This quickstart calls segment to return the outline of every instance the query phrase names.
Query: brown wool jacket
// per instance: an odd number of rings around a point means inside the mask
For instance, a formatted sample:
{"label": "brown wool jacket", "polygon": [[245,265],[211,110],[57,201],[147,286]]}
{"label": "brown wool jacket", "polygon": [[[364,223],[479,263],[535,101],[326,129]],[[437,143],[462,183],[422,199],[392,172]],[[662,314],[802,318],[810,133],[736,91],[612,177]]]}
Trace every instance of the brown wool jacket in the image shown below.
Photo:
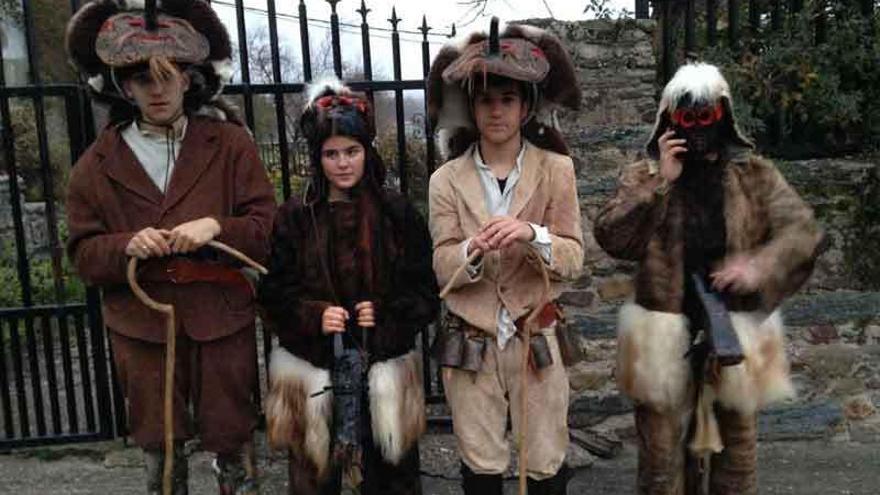
{"label": "brown wool jacket", "polygon": [[[583,267],[583,246],[581,220],[573,162],[570,157],[542,149],[527,142],[521,174],[507,215],[547,227],[552,241],[552,252],[549,270],[552,282],[551,298],[556,299],[561,291],[561,282],[577,278]],[[466,272],[456,279],[452,290],[445,300],[449,310],[472,325],[493,335],[497,333],[496,316],[501,304],[505,305],[514,320],[522,317],[539,303],[543,284],[541,274],[535,263],[542,263],[524,243],[516,243],[507,249],[492,252],[484,256],[481,274],[472,280]],[[441,289],[447,284],[456,270],[464,262],[463,245],[489,220],[482,187],[471,148],[459,157],[446,163],[432,175],[429,188],[430,228],[434,247],[433,264]]]}
{"label": "brown wool jacket", "polygon": [[[78,161],[71,172],[67,195],[69,238],[67,249],[77,271],[87,284],[102,288],[104,321],[111,330],[127,336],[152,342],[163,342],[165,330],[164,316],[144,306],[129,289],[126,280],[126,245],[136,232],[147,227],[170,229],[182,223],[211,215],[219,221],[223,231],[217,240],[240,250],[259,262],[266,261],[272,218],[275,207],[274,192],[252,139],[244,127],[200,117],[191,117],[167,190],[164,196],[148,176],[123,139],[119,127],[107,127]],[[142,286],[156,300],[176,306],[179,327],[195,340],[206,341],[224,337],[252,324],[254,319],[253,295],[239,287],[204,283],[180,285],[164,282],[147,283]],[[140,263],[145,268],[165,263],[166,259],[155,259]],[[221,263],[237,267],[231,260],[220,257]]]}
{"label": "brown wool jacket", "polygon": [[[724,162],[724,213],[727,237],[727,254],[747,253],[756,256],[758,265],[765,268],[762,288],[758,294],[734,299],[730,309],[744,311],[762,310],[771,311],[803,284],[811,273],[822,236],[811,209],[788,184],[775,166],[768,160],[748,154],[739,160]],[[602,208],[596,220],[594,234],[599,244],[613,257],[640,262],[640,270],[635,279],[635,302],[648,310],[681,313],[684,294],[684,210],[682,197],[673,183],[666,194],[656,192],[660,182],[658,164],[652,160],[644,160],[622,170],[616,195]]]}

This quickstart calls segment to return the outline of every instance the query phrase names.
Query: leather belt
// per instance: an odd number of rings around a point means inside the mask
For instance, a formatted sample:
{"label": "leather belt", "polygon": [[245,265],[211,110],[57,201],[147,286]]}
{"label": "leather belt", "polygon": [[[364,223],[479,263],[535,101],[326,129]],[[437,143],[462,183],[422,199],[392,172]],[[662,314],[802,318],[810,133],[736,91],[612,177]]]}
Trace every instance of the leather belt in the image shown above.
{"label": "leather belt", "polygon": [[138,278],[145,282],[156,282],[171,283],[181,285],[193,283],[212,283],[240,288],[249,292],[253,295],[254,291],[253,287],[247,278],[240,270],[214,263],[198,262],[183,258],[173,258],[167,261],[148,264],[138,273]]}

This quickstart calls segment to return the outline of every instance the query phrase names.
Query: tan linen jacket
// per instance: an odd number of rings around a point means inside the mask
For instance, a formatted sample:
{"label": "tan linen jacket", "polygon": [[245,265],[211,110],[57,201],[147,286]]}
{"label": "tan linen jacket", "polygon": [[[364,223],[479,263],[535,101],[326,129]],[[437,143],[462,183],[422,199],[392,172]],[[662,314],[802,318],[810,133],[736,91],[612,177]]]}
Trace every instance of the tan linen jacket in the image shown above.
{"label": "tan linen jacket", "polygon": [[[580,211],[573,163],[570,157],[541,149],[527,142],[521,174],[507,215],[547,227],[552,241],[551,263],[548,267],[551,278],[551,299],[559,296],[562,281],[576,279],[583,267],[583,244]],[[482,271],[472,279],[465,271],[454,281],[453,288],[445,300],[449,310],[470,324],[492,335],[496,335],[496,316],[501,304],[505,306],[514,320],[520,318],[541,301],[543,282],[537,263],[542,263],[538,255],[525,243],[517,243],[510,247],[484,255]],[[466,153],[442,166],[431,176],[429,190],[429,224],[434,247],[433,264],[440,287],[445,287],[464,260],[464,245],[490,218],[487,212],[484,193],[473,156],[472,146]]]}

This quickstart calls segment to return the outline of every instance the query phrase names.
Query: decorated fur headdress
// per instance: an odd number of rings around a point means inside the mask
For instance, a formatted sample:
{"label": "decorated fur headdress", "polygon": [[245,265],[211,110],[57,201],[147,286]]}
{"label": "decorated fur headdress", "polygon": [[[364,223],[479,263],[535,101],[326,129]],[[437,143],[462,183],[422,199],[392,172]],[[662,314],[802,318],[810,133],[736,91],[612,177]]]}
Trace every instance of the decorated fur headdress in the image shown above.
{"label": "decorated fur headdress", "polygon": [[386,172],[384,164],[373,144],[376,133],[372,104],[364,94],[352,90],[335,77],[330,77],[315,82],[307,88],[307,101],[300,118],[300,129],[308,144],[313,169],[312,174],[314,189],[307,192],[307,201],[317,199],[326,194],[326,180],[321,169],[320,155],[324,141],[332,136],[344,136],[352,138],[362,144],[366,153],[364,178],[369,178],[377,188],[384,184]]}
{"label": "decorated fur headdress", "polygon": [[98,98],[111,101],[122,98],[119,86],[114,80],[116,70],[143,64],[155,56],[187,66],[191,79],[188,95],[204,104],[218,95],[232,74],[231,45],[227,30],[209,4],[203,0],[94,0],[82,7],[68,22],[65,43],[70,59]]}
{"label": "decorated fur headdress", "polygon": [[353,91],[336,78],[326,78],[311,84],[307,91],[307,102],[300,119],[300,128],[311,148],[320,148],[324,140],[333,135],[342,135],[354,138],[362,142],[365,146],[371,144],[375,136],[375,130],[372,106],[364,94]]}
{"label": "decorated fur headdress", "polygon": [[647,154],[655,159],[659,158],[658,139],[672,126],[671,115],[686,98],[691,102],[709,105],[720,103],[724,108],[723,117],[727,139],[727,146],[742,149],[751,149],[755,146],[739,129],[735,120],[731,92],[727,82],[716,66],[704,63],[689,63],[679,68],[672,79],[668,82],[663,91],[651,137],[646,146]]}
{"label": "decorated fur headdress", "polygon": [[499,34],[498,19],[493,17],[489,33],[474,32],[462,43],[451,43],[444,46],[438,54],[431,68],[428,81],[428,109],[431,120],[438,133],[438,145],[446,158],[453,158],[464,152],[477,138],[477,131],[470,113],[469,96],[475,76],[497,75],[525,83],[530,86],[530,116],[523,129],[523,136],[537,146],[565,154],[569,153],[556,120],[556,110],[562,106],[577,111],[581,102],[581,94],[572,61],[559,39],[546,31],[526,25],[508,25]]}

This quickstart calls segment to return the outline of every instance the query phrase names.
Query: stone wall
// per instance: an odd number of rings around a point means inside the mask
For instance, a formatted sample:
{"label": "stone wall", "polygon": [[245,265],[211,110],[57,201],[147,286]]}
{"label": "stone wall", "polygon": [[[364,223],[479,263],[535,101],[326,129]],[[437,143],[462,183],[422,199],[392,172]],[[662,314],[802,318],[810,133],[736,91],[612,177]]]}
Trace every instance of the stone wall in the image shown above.
{"label": "stone wall", "polygon": [[655,54],[656,23],[652,20],[596,20],[576,22],[565,22],[549,20],[530,20],[525,22],[546,29],[560,37],[568,47],[582,87],[583,94],[580,112],[561,112],[560,123],[573,153],[577,174],[585,241],[586,273],[563,297],[564,303],[578,308],[595,309],[600,301],[598,293],[600,286],[606,296],[626,289],[626,282],[606,286],[606,278],[614,284],[618,275],[632,272],[632,266],[612,260],[599,248],[592,236],[592,220],[605,200],[614,190],[616,177],[620,167],[641,157],[644,143],[650,132],[656,110],[657,78]]}

